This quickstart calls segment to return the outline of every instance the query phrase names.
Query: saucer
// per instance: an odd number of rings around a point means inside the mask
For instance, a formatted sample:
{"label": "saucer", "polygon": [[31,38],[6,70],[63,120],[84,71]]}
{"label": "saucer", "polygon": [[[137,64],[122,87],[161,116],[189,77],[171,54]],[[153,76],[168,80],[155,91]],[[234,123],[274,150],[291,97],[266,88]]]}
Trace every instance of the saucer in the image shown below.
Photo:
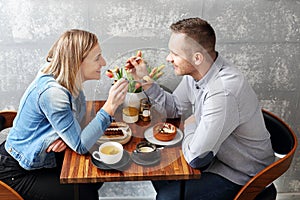
{"label": "saucer", "polygon": [[125,170],[125,169],[130,162],[130,156],[128,152],[124,150],[122,159],[118,162],[114,164],[107,164],[97,160],[92,156],[91,155],[91,160],[93,164],[94,165],[98,168],[104,170],[116,170],[121,171]]}
{"label": "saucer", "polygon": [[156,150],[157,154],[153,156],[153,159],[145,160],[140,158],[139,153],[132,152],[131,157],[131,158],[136,164],[146,166],[150,166],[155,165],[159,163],[161,159],[161,155],[160,150]]}

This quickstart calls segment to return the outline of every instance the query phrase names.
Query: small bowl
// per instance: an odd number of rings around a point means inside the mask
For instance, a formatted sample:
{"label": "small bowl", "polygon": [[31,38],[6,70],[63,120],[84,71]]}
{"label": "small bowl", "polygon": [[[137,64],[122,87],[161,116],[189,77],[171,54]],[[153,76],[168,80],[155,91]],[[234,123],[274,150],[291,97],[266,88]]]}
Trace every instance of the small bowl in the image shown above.
{"label": "small bowl", "polygon": [[155,157],[157,154],[157,149],[156,145],[148,142],[141,142],[137,144],[134,153],[138,154],[139,158],[143,160],[149,160],[155,158]]}

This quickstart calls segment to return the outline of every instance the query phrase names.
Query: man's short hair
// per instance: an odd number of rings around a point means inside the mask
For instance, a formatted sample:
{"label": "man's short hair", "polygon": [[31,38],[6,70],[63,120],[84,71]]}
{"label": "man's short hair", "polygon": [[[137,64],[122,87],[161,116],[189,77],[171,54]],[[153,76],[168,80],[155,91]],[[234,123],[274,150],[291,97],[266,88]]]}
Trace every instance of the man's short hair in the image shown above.
{"label": "man's short hair", "polygon": [[204,48],[208,52],[216,51],[215,50],[216,37],[214,31],[210,24],[206,21],[202,19],[198,18],[186,18],[188,19],[183,19],[177,22],[172,24],[170,27],[173,33],[182,33],[193,39],[200,44],[200,46]]}

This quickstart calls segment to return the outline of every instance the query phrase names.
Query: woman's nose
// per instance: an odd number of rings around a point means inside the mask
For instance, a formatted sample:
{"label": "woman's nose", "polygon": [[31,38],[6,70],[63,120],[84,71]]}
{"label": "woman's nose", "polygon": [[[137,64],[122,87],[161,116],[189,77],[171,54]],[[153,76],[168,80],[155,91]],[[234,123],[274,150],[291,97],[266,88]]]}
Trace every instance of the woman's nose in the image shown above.
{"label": "woman's nose", "polygon": [[100,61],[101,66],[106,66],[106,62],[104,58],[102,56],[101,63]]}

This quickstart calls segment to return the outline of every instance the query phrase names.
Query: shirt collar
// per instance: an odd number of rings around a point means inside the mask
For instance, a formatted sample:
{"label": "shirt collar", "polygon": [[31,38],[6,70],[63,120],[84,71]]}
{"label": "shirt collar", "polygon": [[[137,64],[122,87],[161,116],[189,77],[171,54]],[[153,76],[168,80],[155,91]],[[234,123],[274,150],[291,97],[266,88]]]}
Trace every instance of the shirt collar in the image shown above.
{"label": "shirt collar", "polygon": [[208,71],[204,76],[203,78],[198,81],[194,80],[195,85],[196,89],[201,89],[205,88],[206,85],[212,77],[213,77],[219,72],[223,65],[223,59],[217,52],[217,57],[216,59]]}

